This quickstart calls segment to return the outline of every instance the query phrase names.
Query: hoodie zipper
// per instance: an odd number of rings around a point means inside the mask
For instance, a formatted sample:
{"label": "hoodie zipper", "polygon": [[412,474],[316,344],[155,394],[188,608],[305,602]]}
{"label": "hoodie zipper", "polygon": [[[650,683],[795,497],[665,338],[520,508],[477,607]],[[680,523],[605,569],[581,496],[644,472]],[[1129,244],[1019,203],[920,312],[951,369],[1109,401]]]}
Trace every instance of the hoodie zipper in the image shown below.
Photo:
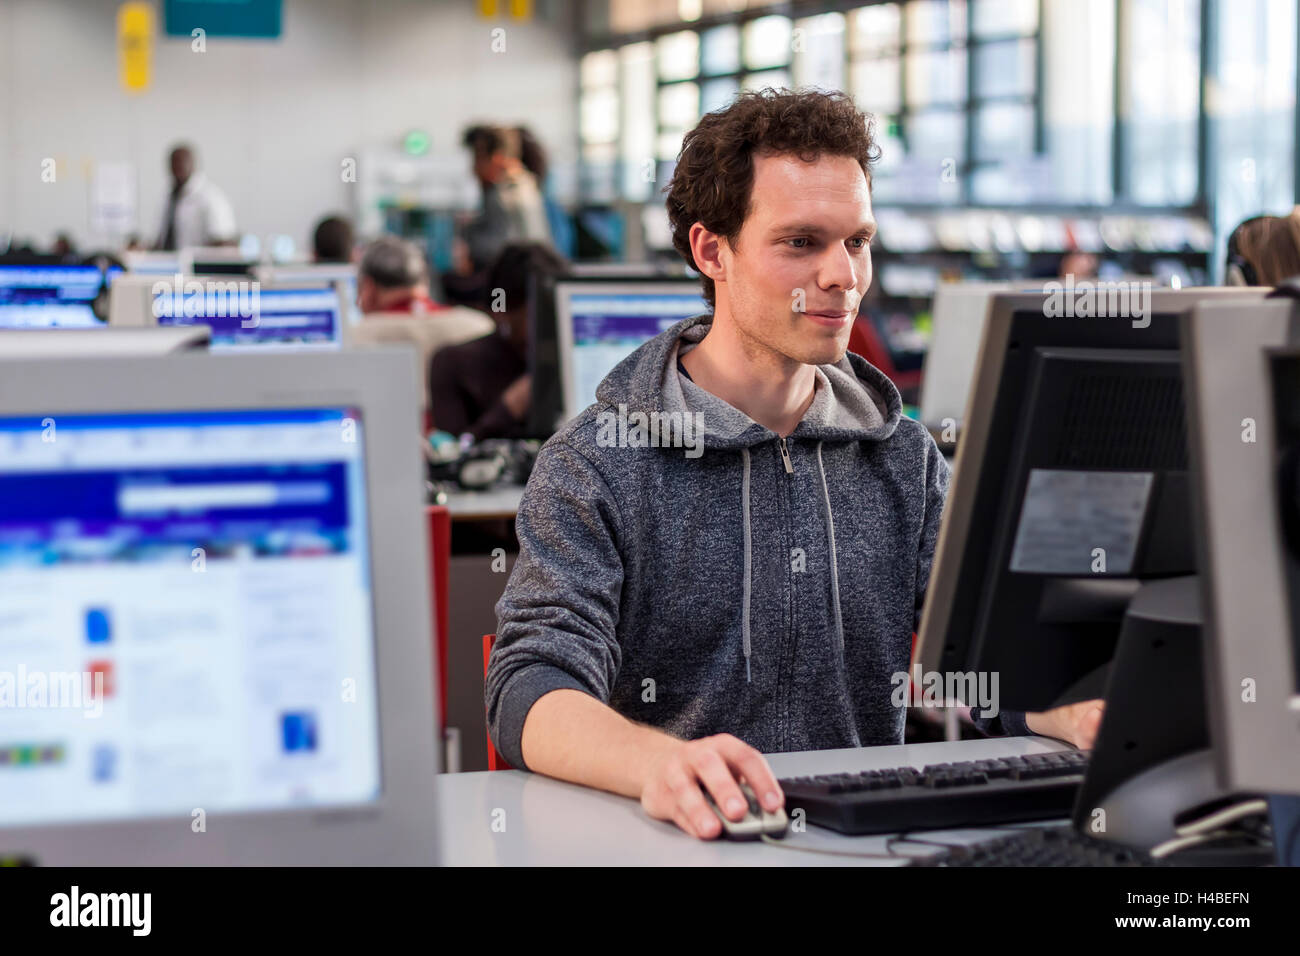
{"label": "hoodie zipper", "polygon": [[785,438],[779,438],[779,448],[783,461],[785,470],[787,474],[793,474],[794,472],[791,459],[788,450]]}

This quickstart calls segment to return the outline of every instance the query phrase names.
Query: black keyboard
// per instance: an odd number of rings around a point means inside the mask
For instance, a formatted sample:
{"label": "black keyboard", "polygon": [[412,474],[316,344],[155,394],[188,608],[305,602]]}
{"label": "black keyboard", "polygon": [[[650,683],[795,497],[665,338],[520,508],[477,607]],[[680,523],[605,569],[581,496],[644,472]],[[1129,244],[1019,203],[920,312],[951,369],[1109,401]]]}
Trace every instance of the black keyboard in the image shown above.
{"label": "black keyboard", "polygon": [[785,794],[787,814],[802,808],[809,823],[847,834],[869,834],[1007,823],[1069,817],[1087,766],[1089,752],[1063,751],[1014,757],[930,765],[920,770],[908,767],[784,779],[779,782]]}
{"label": "black keyboard", "polygon": [[974,867],[1023,866],[1063,866],[1116,867],[1165,866],[1170,864],[1155,860],[1147,853],[1079,834],[1070,827],[1028,828],[1013,835],[963,847],[956,847],[928,856],[918,856],[912,861],[911,866]]}

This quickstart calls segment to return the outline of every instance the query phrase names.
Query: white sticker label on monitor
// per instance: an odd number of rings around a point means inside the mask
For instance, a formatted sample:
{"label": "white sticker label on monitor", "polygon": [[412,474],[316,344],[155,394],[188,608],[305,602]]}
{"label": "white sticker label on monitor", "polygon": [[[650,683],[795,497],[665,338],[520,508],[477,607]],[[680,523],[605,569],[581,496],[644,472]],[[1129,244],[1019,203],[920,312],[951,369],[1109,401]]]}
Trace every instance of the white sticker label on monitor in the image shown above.
{"label": "white sticker label on monitor", "polygon": [[1023,503],[1009,569],[1016,572],[1043,574],[1126,574],[1131,572],[1155,475],[1149,472],[1079,471],[1032,469]]}

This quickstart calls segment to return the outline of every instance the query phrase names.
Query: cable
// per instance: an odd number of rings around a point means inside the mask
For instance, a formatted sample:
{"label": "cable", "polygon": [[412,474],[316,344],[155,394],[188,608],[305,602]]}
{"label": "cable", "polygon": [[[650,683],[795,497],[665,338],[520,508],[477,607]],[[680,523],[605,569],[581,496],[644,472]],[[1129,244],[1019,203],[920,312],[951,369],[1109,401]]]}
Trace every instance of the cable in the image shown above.
{"label": "cable", "polygon": [[778,840],[767,834],[761,834],[759,840],[768,845],[798,852],[813,853],[832,856],[866,859],[879,859],[895,861],[907,858],[892,854],[865,853],[838,851],[820,848],[793,845],[784,840]]}
{"label": "cable", "polygon": [[1267,800],[1251,798],[1233,804],[1186,824],[1176,827],[1176,836],[1152,848],[1149,852],[1153,858],[1160,859],[1191,847],[1227,838],[1236,838],[1253,835],[1245,832],[1228,828],[1229,824],[1238,822],[1248,817],[1268,814]]}
{"label": "cable", "polygon": [[887,849],[892,849],[894,844],[906,842],[938,847],[945,848],[961,848],[967,844],[950,843],[911,837],[905,832],[888,839],[886,842]]}
{"label": "cable", "polygon": [[[908,834],[918,831],[903,831],[886,839],[886,853],[853,852],[841,851],[792,844],[787,840],[778,840],[767,834],[761,834],[760,839],[764,844],[793,851],[852,858],[898,861],[911,861],[925,858],[934,854],[895,853],[893,849],[894,843],[907,842],[929,845],[949,849],[962,849],[979,845],[982,841],[971,844],[949,843],[912,837]],[[974,829],[983,830],[994,830],[1007,832],[1032,829],[1034,825],[1014,824],[1003,824],[994,826],[982,826]]]}
{"label": "cable", "polygon": [[1181,850],[1213,841],[1224,834],[1217,831],[1213,833],[1176,837],[1154,847],[1149,851],[1153,859],[1161,859]]}
{"label": "cable", "polygon": [[[1238,830],[1222,829],[1207,833],[1174,838],[1156,846],[1149,851],[1153,859],[1160,859],[1191,847],[1214,842],[1225,839],[1239,839],[1253,836]],[[1257,838],[1253,840],[1256,846],[1268,846]]]}
{"label": "cable", "polygon": [[1216,812],[1197,819],[1193,822],[1176,827],[1175,832],[1178,836],[1190,836],[1221,828],[1244,817],[1268,812],[1267,800],[1260,799],[1248,799],[1224,808]]}

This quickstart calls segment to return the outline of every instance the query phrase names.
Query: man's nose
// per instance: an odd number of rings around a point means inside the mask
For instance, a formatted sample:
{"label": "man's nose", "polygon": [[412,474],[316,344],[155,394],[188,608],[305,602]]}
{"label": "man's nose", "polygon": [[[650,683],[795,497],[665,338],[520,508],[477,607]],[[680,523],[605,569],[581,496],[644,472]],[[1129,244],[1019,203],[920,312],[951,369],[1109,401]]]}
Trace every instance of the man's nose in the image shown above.
{"label": "man's nose", "polygon": [[836,244],[827,250],[819,263],[819,285],[824,289],[836,289],[851,290],[856,288],[858,275],[852,254],[841,244]]}

